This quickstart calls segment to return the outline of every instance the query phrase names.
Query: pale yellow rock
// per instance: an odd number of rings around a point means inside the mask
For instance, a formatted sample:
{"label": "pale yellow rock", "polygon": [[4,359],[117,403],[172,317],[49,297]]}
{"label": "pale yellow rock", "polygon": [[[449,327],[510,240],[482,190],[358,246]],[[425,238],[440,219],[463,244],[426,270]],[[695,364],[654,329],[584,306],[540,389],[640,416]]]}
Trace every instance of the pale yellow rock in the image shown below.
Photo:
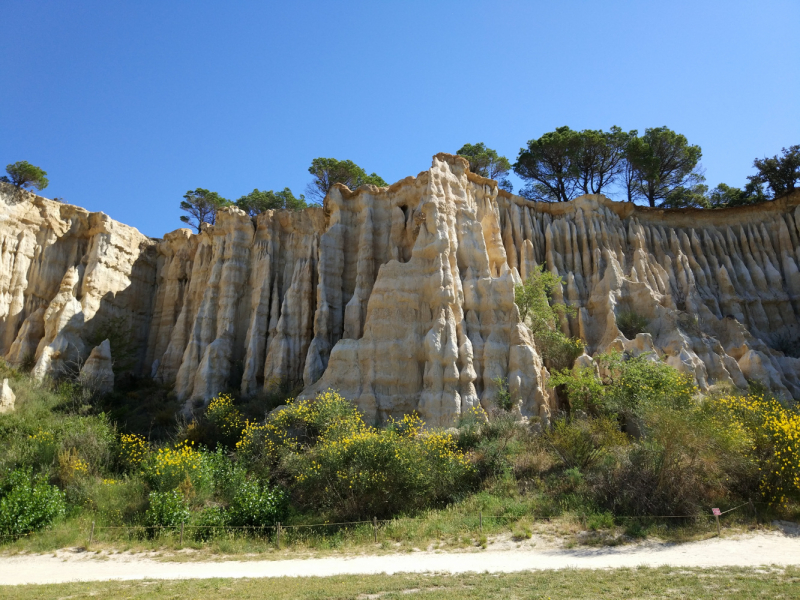
{"label": "pale yellow rock", "polygon": [[7,378],[4,378],[0,390],[0,414],[11,412],[14,410],[15,406],[16,397],[9,384]]}
{"label": "pale yellow rock", "polygon": [[88,358],[81,368],[79,377],[82,384],[94,391],[102,394],[113,391],[114,385],[114,380],[113,363],[111,351],[110,341],[106,339],[92,350]]}
{"label": "pale yellow rock", "polygon": [[[759,379],[779,396],[800,398],[800,361],[779,351],[800,334],[800,193],[757,206],[712,211],[651,209],[588,195],[567,203],[535,203],[498,189],[496,182],[471,174],[464,159],[439,153],[428,170],[384,188],[366,186],[354,191],[335,184],[321,206],[297,212],[276,209],[252,218],[235,208],[222,209],[214,226],[204,225],[199,235],[182,228],[154,241],[104,215],[0,187],[0,352],[13,363],[36,359],[36,376],[58,375],[87,359],[94,331],[109,319],[122,319],[139,352],[136,370],[170,384],[187,405],[235,387],[250,396],[283,381],[303,388],[302,398],[332,386],[377,421],[417,410],[430,425],[451,426],[463,411],[478,405],[491,410],[497,402],[497,378],[506,380],[519,418],[548,420],[559,404],[548,384],[548,370],[514,304],[514,286],[539,265],[564,278],[553,296],[577,309],[558,323],[565,333],[583,339],[587,354],[578,361],[588,367],[599,353],[614,349],[663,361],[692,376],[703,391],[721,383],[746,388],[748,379]],[[616,324],[620,312],[633,310],[647,321],[646,331],[627,339]]]}

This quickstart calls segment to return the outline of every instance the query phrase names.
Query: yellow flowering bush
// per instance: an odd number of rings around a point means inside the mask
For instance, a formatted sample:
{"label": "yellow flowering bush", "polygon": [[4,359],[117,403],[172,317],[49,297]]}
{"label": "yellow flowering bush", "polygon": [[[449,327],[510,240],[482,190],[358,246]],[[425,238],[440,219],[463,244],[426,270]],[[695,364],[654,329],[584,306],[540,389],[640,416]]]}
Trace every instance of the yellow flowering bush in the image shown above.
{"label": "yellow flowering bush", "polygon": [[59,451],[58,456],[58,472],[60,481],[65,484],[68,484],[80,477],[89,473],[89,466],[87,462],[81,458],[76,448]]}
{"label": "yellow flowering bush", "polygon": [[123,467],[130,470],[137,470],[147,456],[149,451],[149,444],[145,438],[136,434],[122,434],[120,437],[119,452],[119,459]]}
{"label": "yellow flowering bush", "polygon": [[225,394],[220,394],[211,400],[206,409],[206,417],[211,425],[217,429],[217,436],[221,442],[228,446],[236,444],[240,439],[246,424],[239,410],[234,406],[232,396]]}
{"label": "yellow flowering bush", "polygon": [[183,442],[177,444],[172,448],[161,448],[150,454],[142,464],[144,477],[154,489],[161,491],[167,491],[179,488],[183,490],[187,487],[187,479],[194,489],[204,488],[210,484],[210,474],[203,458],[203,454],[194,448],[192,443]]}
{"label": "yellow flowering bush", "polygon": [[[391,420],[384,429],[367,426],[355,407],[335,392],[329,391],[317,398],[321,406],[315,407],[314,402],[300,403],[286,410],[290,415],[273,419],[296,424],[295,418],[302,417],[313,426],[305,430],[305,438],[289,429],[287,434],[274,441],[270,440],[271,430],[267,434],[267,441],[286,450],[282,466],[294,477],[294,487],[298,499],[307,506],[327,509],[340,518],[359,518],[380,517],[415,510],[448,501],[464,492],[472,482],[474,470],[467,457],[458,449],[455,438],[447,432],[424,430],[424,423],[415,415],[407,415],[397,421]],[[308,435],[311,428],[315,430],[315,436]]]}
{"label": "yellow flowering bush", "polygon": [[745,396],[730,395],[708,400],[711,406],[730,422],[730,426],[742,437],[748,436],[752,443],[751,450],[759,462],[760,478],[759,483],[760,491],[764,498],[770,502],[785,505],[789,499],[800,497],[800,412],[796,407],[787,407],[773,397],[766,397],[762,394],[750,394]]}
{"label": "yellow flowering bush", "polygon": [[297,402],[290,399],[285,407],[271,414],[266,423],[260,425],[247,421],[241,439],[236,445],[236,449],[246,454],[264,450],[276,459],[286,452],[297,452],[314,444],[321,437],[332,438],[360,431],[366,428],[361,415],[354,405],[332,390],[328,390],[314,399]]}
{"label": "yellow flowering bush", "polygon": [[41,429],[33,434],[28,436],[29,451],[32,455],[30,458],[31,463],[44,465],[53,463],[57,453],[58,443],[56,437],[52,432]]}

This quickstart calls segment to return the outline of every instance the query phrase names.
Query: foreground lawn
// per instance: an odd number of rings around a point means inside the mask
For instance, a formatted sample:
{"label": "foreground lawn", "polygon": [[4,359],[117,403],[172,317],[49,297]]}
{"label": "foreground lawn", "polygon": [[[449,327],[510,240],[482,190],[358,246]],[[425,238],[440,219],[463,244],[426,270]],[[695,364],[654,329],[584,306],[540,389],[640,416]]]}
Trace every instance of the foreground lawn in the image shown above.
{"label": "foreground lawn", "polygon": [[234,598],[307,599],[426,598],[434,599],[445,598],[473,599],[608,598],[796,598],[800,597],[800,568],[751,569],[735,568],[713,569],[678,569],[663,567],[657,569],[645,568],[605,571],[571,570],[506,574],[470,574],[454,576],[424,575],[387,575],[264,579],[225,579],[79,583],[52,585],[35,585],[0,588],[2,597],[11,600],[51,598],[129,598],[136,599],[201,598],[208,600]]}

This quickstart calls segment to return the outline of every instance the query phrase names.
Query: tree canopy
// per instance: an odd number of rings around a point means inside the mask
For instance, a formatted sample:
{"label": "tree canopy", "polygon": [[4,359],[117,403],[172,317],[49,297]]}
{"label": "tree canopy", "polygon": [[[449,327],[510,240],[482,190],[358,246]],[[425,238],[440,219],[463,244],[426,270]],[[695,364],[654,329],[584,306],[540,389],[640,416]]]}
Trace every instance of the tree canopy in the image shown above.
{"label": "tree canopy", "polygon": [[300,210],[308,206],[303,195],[298,198],[296,198],[288,187],[283,190],[278,192],[254,189],[251,193],[241,197],[235,202],[236,206],[252,216],[256,215],[271,209],[281,209]]}
{"label": "tree canopy", "polygon": [[183,196],[184,200],[180,204],[180,209],[188,213],[188,215],[181,215],[180,220],[194,227],[199,234],[202,223],[215,224],[216,214],[218,209],[231,204],[230,201],[220,196],[217,192],[213,192],[202,188],[198,188],[194,190],[190,190]]}
{"label": "tree canopy", "polygon": [[497,180],[500,187],[510,192],[514,190],[510,181],[506,177],[511,169],[511,162],[504,156],[500,156],[496,150],[487,147],[481,142],[477,144],[464,144],[456,153],[469,161],[470,171],[478,175],[491,179]]}
{"label": "tree canopy", "polygon": [[7,165],[6,170],[8,176],[3,178],[6,182],[11,183],[19,189],[26,188],[41,190],[45,189],[48,185],[50,181],[46,178],[47,173],[39,167],[32,165],[26,161],[21,161]]}
{"label": "tree canopy", "polygon": [[766,184],[772,192],[772,197],[776,198],[790,193],[797,189],[800,182],[800,145],[794,145],[782,150],[782,156],[777,155],[770,158],[755,159],[753,165],[759,172],[755,175],[748,178],[753,185]]}
{"label": "tree canopy", "polygon": [[641,194],[653,208],[657,202],[666,201],[671,194],[699,193],[700,189],[693,187],[704,182],[704,177],[698,166],[702,153],[700,146],[689,144],[687,138],[665,127],[648,128],[643,136],[630,138],[627,144],[626,157],[633,169],[635,183]]}
{"label": "tree canopy", "polygon": [[565,126],[528,142],[527,147],[520,150],[517,160],[513,166],[514,172],[528,183],[520,193],[525,197],[538,201],[559,202],[568,201],[574,198],[578,187],[577,170],[574,163],[578,141],[578,133]]}
{"label": "tree canopy", "polygon": [[353,190],[363,185],[370,184],[383,188],[389,184],[374,172],[370,174],[350,160],[338,160],[334,158],[314,158],[308,170],[313,177],[312,182],[308,184],[306,192],[309,197],[321,203],[331,188],[336,183],[341,183]]}

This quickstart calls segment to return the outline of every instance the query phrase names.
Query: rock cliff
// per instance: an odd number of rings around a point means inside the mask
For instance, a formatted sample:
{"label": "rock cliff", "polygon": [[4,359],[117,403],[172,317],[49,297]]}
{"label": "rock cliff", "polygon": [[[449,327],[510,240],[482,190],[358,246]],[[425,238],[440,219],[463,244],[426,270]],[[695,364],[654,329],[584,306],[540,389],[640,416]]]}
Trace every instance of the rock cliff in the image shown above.
{"label": "rock cliff", "polygon": [[[575,315],[562,318],[562,330],[583,340],[590,355],[614,348],[636,354],[647,351],[693,376],[701,389],[720,384],[743,386],[755,378],[781,396],[800,398],[800,359],[787,356],[798,349],[800,305],[800,194],[757,206],[715,211],[650,209],[591,195],[563,204],[534,203],[499,189],[494,181],[471,174],[464,159],[439,153],[429,170],[384,188],[334,186],[322,206],[300,212],[268,211],[253,219],[235,208],[226,208],[196,236],[183,228],[154,241],[107,217],[0,185],[0,351],[10,362],[32,361],[39,376],[66,371],[88,359],[94,333],[111,319],[124,320],[137,347],[136,370],[167,382],[184,402],[206,400],[223,389],[238,388],[247,396],[283,380],[302,384],[304,398],[330,386],[356,401],[369,418],[380,419],[416,410],[431,424],[446,425],[470,406],[494,402],[496,377],[506,377],[520,417],[548,417],[556,402],[547,384],[548,373],[514,303],[514,285],[540,264],[565,279],[555,298],[576,307]],[[634,311],[647,322],[646,331],[627,339],[619,329],[619,316]]]}

